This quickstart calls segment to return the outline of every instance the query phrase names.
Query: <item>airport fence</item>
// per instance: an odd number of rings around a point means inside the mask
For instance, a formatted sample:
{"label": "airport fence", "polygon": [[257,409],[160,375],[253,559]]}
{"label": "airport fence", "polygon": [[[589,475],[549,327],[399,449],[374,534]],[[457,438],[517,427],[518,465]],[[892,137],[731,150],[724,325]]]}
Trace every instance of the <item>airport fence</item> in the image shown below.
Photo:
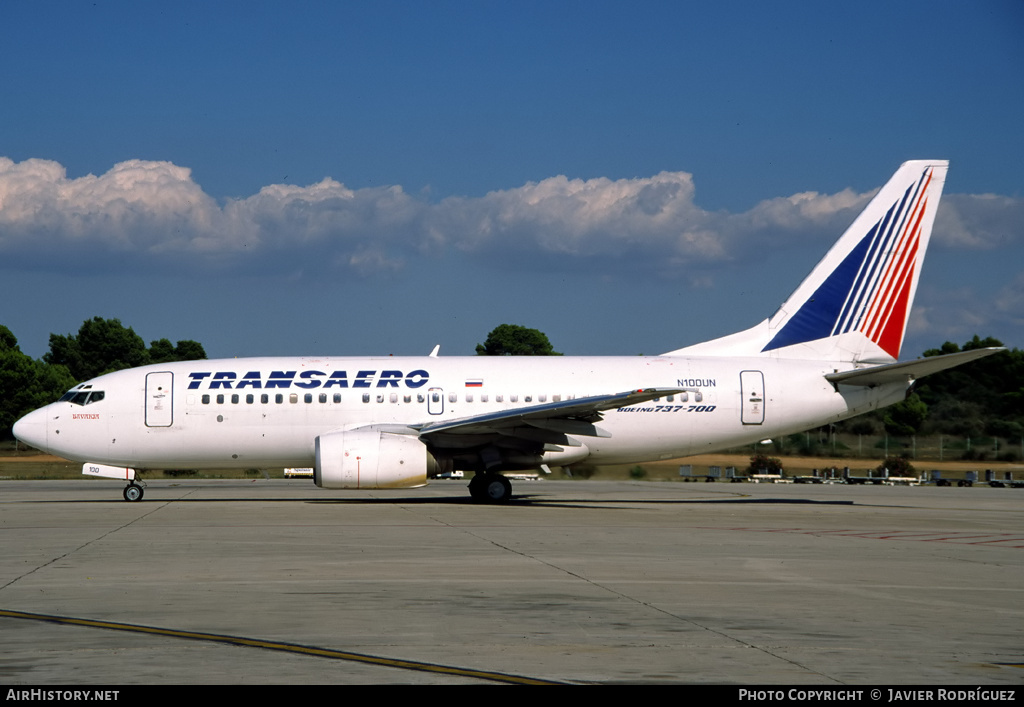
{"label": "airport fence", "polygon": [[1024,438],[1014,439],[1004,437],[936,435],[900,437],[888,435],[866,435],[836,432],[822,429],[787,436],[771,440],[770,444],[759,443],[729,450],[741,454],[759,453],[782,456],[830,457],[842,459],[883,459],[889,456],[904,456],[912,460],[949,461],[978,461],[1019,462],[1024,460]]}

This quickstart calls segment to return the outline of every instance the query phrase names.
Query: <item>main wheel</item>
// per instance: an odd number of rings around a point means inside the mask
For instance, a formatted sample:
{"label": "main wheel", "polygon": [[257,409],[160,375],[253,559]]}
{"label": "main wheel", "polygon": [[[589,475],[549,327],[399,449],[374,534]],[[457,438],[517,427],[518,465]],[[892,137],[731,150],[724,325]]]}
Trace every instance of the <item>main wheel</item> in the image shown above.
{"label": "main wheel", "polygon": [[144,493],[143,488],[137,484],[132,483],[124,488],[123,494],[124,500],[131,502],[142,500]]}
{"label": "main wheel", "polygon": [[487,474],[485,485],[485,500],[491,503],[506,503],[511,499],[512,493],[511,483],[507,478],[500,474],[495,473],[493,474]]}
{"label": "main wheel", "polygon": [[504,503],[510,500],[512,493],[511,484],[508,479],[497,473],[476,474],[470,481],[469,490],[472,498],[477,502],[490,503]]}

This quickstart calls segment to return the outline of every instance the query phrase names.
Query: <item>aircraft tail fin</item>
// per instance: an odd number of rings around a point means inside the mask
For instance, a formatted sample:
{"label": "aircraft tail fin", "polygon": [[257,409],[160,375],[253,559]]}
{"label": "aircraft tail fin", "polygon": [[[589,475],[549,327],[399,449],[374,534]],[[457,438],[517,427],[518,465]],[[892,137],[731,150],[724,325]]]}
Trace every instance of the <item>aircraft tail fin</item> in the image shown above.
{"label": "aircraft tail fin", "polygon": [[905,162],[877,194],[815,268],[772,317],[746,331],[675,351],[665,355],[728,355],[771,356],[885,364],[898,359],[949,162],[932,160]]}

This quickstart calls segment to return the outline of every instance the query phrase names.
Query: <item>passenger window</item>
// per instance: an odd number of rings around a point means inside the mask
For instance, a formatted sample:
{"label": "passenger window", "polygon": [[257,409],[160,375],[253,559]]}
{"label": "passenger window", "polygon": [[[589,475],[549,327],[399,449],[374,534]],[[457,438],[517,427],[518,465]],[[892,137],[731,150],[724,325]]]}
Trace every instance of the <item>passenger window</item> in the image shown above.
{"label": "passenger window", "polygon": [[524,398],[524,402],[532,402],[532,396],[530,395],[526,395]]}
{"label": "passenger window", "polygon": [[449,402],[453,403],[457,402],[457,394],[453,393],[449,393]]}
{"label": "passenger window", "polygon": [[313,401],[313,395],[310,393],[306,393],[304,396],[304,402],[310,405]]}
{"label": "passenger window", "polygon": [[389,397],[391,403],[397,403],[398,401],[398,395],[395,393],[391,393]]}
{"label": "passenger window", "polygon": [[275,395],[275,403],[279,404],[283,404],[284,400],[284,395],[279,393]]}
{"label": "passenger window", "polygon": [[502,403],[503,401],[503,395],[499,394],[497,395],[496,396],[496,402],[498,403]]}
{"label": "passenger window", "polygon": [[518,402],[518,394],[513,394],[509,396],[510,402],[514,402],[512,403]]}
{"label": "passenger window", "polygon": [[561,395],[559,394],[555,394],[552,398],[553,402],[560,402],[561,400]]}
{"label": "passenger window", "polygon": [[239,395],[237,394],[232,394],[231,399],[231,403],[234,404],[238,404],[240,400]]}
{"label": "passenger window", "polygon": [[253,394],[247,394],[246,397],[246,403],[248,404],[252,404],[255,402],[255,398]]}
{"label": "passenger window", "polygon": [[327,403],[328,397],[326,393],[321,393],[319,396],[319,402],[322,403]]}
{"label": "passenger window", "polygon": [[481,397],[481,402],[483,403],[487,403],[489,399],[488,395],[486,394],[482,394]]}
{"label": "passenger window", "polygon": [[541,402],[546,402],[547,398],[547,394],[543,394],[539,396],[538,397],[538,401]]}
{"label": "passenger window", "polygon": [[204,394],[201,398],[201,402],[205,405],[210,403],[210,395],[208,394]]}
{"label": "passenger window", "polygon": [[364,393],[363,395],[362,393],[362,402],[365,403],[369,403],[370,401],[370,396],[368,393]]}
{"label": "passenger window", "polygon": [[289,402],[292,404],[296,404],[298,401],[298,395],[295,393],[293,393],[289,395]]}
{"label": "passenger window", "polygon": [[473,395],[471,394],[466,394],[466,402],[469,403],[473,402]]}
{"label": "passenger window", "polygon": [[340,403],[342,399],[341,394],[339,393],[334,393],[333,398],[333,402],[336,403]]}
{"label": "passenger window", "polygon": [[410,403],[413,396],[409,395],[404,395],[403,398],[403,402],[406,403]]}
{"label": "passenger window", "polygon": [[265,404],[269,403],[269,395],[267,394],[261,394],[261,404]]}
{"label": "passenger window", "polygon": [[378,403],[383,403],[384,401],[384,395],[379,393],[376,397],[377,404]]}
{"label": "passenger window", "polygon": [[223,394],[219,394],[216,396],[216,400],[217,404],[224,404],[225,400],[225,396]]}

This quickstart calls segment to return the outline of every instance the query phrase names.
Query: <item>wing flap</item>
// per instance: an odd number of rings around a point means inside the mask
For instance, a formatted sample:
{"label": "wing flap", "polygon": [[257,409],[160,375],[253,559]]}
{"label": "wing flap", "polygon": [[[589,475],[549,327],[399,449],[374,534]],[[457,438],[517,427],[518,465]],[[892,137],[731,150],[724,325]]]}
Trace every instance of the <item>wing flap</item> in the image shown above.
{"label": "wing flap", "polygon": [[604,411],[637,404],[665,396],[682,393],[682,389],[668,388],[646,388],[615,394],[592,396],[507,410],[464,418],[434,422],[414,427],[422,438],[436,438],[452,435],[488,435],[499,434],[538,439],[564,438],[567,434],[598,437],[610,437],[609,433],[592,424],[601,420]]}

